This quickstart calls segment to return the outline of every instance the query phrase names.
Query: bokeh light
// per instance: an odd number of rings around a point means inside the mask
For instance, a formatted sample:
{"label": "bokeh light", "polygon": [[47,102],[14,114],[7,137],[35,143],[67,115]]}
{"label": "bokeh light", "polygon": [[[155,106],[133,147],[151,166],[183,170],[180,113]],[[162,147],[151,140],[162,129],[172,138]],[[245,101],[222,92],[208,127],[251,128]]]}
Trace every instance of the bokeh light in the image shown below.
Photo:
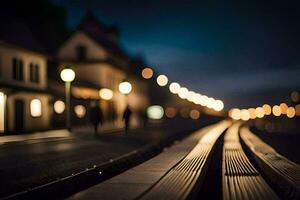
{"label": "bokeh light", "polygon": [[265,115],[271,115],[272,113],[272,109],[270,105],[266,104],[265,103],[262,107],[264,110]]}
{"label": "bokeh light", "polygon": [[163,75],[159,75],[157,78],[157,84],[160,86],[166,86],[168,82],[168,80],[167,76]]}
{"label": "bokeh light", "polygon": [[288,107],[287,111],[286,112],[287,117],[289,118],[293,118],[295,116],[296,112],[294,107]]}
{"label": "bokeh light", "polygon": [[161,106],[157,105],[153,105],[147,108],[147,114],[150,119],[155,119],[157,120],[162,118],[164,114],[164,110]]}
{"label": "bokeh light", "polygon": [[65,108],[65,103],[63,101],[59,100],[55,102],[54,105],[54,111],[58,114],[60,114],[64,112]]}
{"label": "bokeh light", "polygon": [[180,84],[176,82],[174,82],[170,84],[169,89],[171,93],[176,94],[180,91]]}
{"label": "bokeh light", "polygon": [[242,120],[246,121],[250,119],[250,115],[247,109],[242,109],[240,113],[240,116]]}
{"label": "bokeh light", "polygon": [[190,118],[196,120],[197,118],[198,120],[200,116],[200,112],[198,110],[194,109],[190,111]]}
{"label": "bokeh light", "polygon": [[264,113],[264,109],[261,107],[257,107],[255,110],[256,117],[259,118],[263,118],[265,114]]}
{"label": "bokeh light", "polygon": [[188,97],[189,92],[187,88],[184,87],[180,88],[180,89],[178,94],[180,98],[185,99]]}
{"label": "bokeh light", "polygon": [[292,101],[297,103],[298,101],[299,103],[300,95],[298,91],[293,91],[291,94],[291,99]]}
{"label": "bokeh light", "polygon": [[167,107],[165,110],[165,115],[169,118],[174,118],[176,116],[176,112],[177,112],[175,108],[171,107]]}
{"label": "bokeh light", "polygon": [[147,67],[143,69],[142,72],[142,77],[146,79],[150,79],[153,75],[153,70],[150,68]]}
{"label": "bokeh light", "polygon": [[255,119],[256,117],[256,109],[252,108],[249,108],[248,110],[250,117],[250,119]]}
{"label": "bokeh light", "polygon": [[281,114],[286,114],[288,107],[286,103],[282,103],[278,106],[280,106]]}
{"label": "bokeh light", "polygon": [[74,111],[78,118],[83,118],[86,114],[86,108],[82,105],[77,105],[74,107]]}
{"label": "bokeh light", "polygon": [[273,105],[272,111],[273,115],[278,117],[279,116],[281,115],[281,111],[280,106],[276,105],[274,107]]}

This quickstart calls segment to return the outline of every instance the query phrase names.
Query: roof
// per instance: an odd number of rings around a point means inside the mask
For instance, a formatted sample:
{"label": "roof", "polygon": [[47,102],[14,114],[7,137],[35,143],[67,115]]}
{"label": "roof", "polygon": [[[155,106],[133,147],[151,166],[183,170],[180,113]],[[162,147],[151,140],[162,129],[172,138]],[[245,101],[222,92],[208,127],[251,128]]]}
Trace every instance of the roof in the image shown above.
{"label": "roof", "polygon": [[113,26],[109,27],[105,25],[96,18],[91,12],[87,12],[86,16],[83,19],[79,25],[76,30],[80,30],[86,34],[102,46],[111,53],[118,56],[127,57],[127,56],[124,52],[117,44],[118,30],[116,26]]}

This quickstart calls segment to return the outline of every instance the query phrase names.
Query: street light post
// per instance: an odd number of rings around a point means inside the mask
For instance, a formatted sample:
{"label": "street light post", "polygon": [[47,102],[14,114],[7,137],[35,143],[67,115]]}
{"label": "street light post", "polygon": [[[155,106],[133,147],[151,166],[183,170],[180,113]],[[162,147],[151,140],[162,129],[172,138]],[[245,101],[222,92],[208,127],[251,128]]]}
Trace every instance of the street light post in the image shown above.
{"label": "street light post", "polygon": [[70,93],[71,83],[75,78],[75,72],[71,69],[70,68],[66,68],[62,70],[60,74],[61,78],[65,83],[65,88],[66,106],[66,126],[68,130],[71,130],[71,123],[70,110],[71,106],[70,99]]}

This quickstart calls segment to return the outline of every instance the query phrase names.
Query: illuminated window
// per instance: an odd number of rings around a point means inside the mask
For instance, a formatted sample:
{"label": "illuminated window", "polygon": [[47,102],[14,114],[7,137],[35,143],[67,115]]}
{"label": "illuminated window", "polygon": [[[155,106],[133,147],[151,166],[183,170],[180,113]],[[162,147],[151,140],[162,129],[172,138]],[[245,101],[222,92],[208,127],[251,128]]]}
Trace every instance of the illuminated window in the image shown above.
{"label": "illuminated window", "polygon": [[86,108],[82,105],[77,105],[74,107],[74,111],[78,118],[83,118],[86,114]]}
{"label": "illuminated window", "polygon": [[42,114],[42,104],[40,100],[38,99],[33,99],[32,101],[31,99],[30,106],[30,112],[32,117],[40,117]]}
{"label": "illuminated window", "polygon": [[63,101],[59,100],[55,102],[54,105],[54,111],[58,114],[60,114],[64,112],[65,108],[65,103]]}
{"label": "illuminated window", "polygon": [[5,97],[5,94],[2,92],[0,92],[0,132],[4,132],[5,126],[5,99],[6,101]]}

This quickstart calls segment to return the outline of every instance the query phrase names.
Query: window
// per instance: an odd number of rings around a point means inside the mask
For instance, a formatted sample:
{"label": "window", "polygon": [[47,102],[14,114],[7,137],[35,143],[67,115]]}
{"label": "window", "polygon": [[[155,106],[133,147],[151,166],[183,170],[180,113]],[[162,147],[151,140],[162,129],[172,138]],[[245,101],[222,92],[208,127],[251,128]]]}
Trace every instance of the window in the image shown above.
{"label": "window", "polygon": [[85,46],[82,45],[78,45],[76,48],[76,52],[77,56],[76,54],[78,60],[85,60],[86,58],[87,51]]}
{"label": "window", "polygon": [[30,106],[30,112],[32,117],[40,117],[42,114],[42,104],[40,100],[38,99],[33,99],[32,101],[31,99]]}
{"label": "window", "polygon": [[30,82],[37,83],[39,83],[39,65],[35,64],[35,65],[32,63],[30,63]]}
{"label": "window", "polygon": [[21,59],[13,58],[12,61],[13,74],[13,78],[14,80],[23,81],[23,61]]}

